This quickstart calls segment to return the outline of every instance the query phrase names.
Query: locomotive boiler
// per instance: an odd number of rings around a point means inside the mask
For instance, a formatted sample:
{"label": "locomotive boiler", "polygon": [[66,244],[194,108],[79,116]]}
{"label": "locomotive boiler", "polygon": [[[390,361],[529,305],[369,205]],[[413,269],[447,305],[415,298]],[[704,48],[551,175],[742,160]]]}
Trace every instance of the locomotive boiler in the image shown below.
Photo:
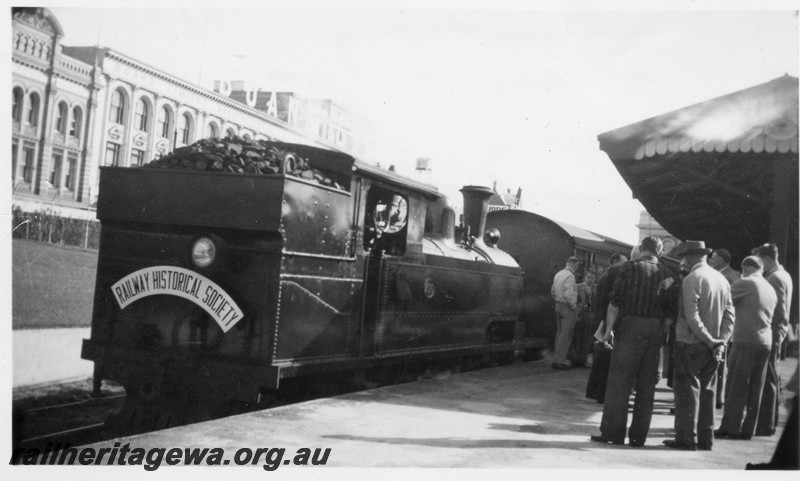
{"label": "locomotive boiler", "polygon": [[369,378],[388,369],[446,359],[493,356],[506,360],[544,344],[524,337],[524,327],[519,319],[522,270],[513,257],[483,240],[489,188],[471,186],[463,187],[466,235],[455,236],[455,210],[436,189],[337,152],[302,145],[263,141],[232,144],[210,139],[141,168],[102,167],[97,214],[102,225],[91,335],[83,344],[82,357],[95,362],[95,384],[106,378],[122,384],[128,394],[125,406],[108,424],[117,432],[129,433],[171,426],[227,414],[230,405],[260,405],[290,379],[339,373]]}

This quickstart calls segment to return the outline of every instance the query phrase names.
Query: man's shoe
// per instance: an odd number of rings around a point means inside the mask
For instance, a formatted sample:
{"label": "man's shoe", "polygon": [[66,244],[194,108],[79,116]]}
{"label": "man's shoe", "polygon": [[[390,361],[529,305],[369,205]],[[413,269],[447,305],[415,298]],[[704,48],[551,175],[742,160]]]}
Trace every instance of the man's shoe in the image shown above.
{"label": "man's shoe", "polygon": [[717,429],[719,430],[714,430],[713,435],[714,433],[714,438],[719,439],[739,439],[741,435],[737,434],[730,433],[720,430],[722,429]]}
{"label": "man's shoe", "polygon": [[758,436],[771,436],[775,434],[775,430],[771,430],[773,431],[758,431],[753,435]]}
{"label": "man's shoe", "polygon": [[624,444],[624,440],[612,440],[605,437],[601,435],[597,436],[598,435],[593,435],[591,436],[590,437],[591,441],[607,444],[619,445],[623,445]]}
{"label": "man's shoe", "polygon": [[[691,444],[686,444],[680,443],[675,440],[663,440],[663,444],[669,448],[674,449],[689,451],[696,451],[698,446]],[[710,451],[710,446],[709,449]]]}
{"label": "man's shoe", "polygon": [[637,448],[642,447],[645,445],[645,441],[631,440],[629,442],[629,446]]}
{"label": "man's shoe", "polygon": [[740,434],[736,439],[748,441],[751,440],[752,436],[753,435],[747,434]]}
{"label": "man's shoe", "polygon": [[553,369],[560,370],[569,370],[571,369],[569,365],[560,363],[553,363],[552,366]]}
{"label": "man's shoe", "polygon": [[696,445],[696,449],[702,451],[711,451],[712,449],[712,444],[703,444],[699,443]]}

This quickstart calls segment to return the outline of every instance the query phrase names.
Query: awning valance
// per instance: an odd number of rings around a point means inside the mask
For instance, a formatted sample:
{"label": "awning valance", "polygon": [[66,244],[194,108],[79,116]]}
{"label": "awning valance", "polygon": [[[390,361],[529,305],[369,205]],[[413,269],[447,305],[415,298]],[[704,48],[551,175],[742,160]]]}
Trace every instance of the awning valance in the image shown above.
{"label": "awning valance", "polygon": [[798,153],[798,78],[785,76],[766,83],[642,121],[599,135],[600,149],[606,152],[612,159],[640,159],[673,153],[727,152],[732,153]]}

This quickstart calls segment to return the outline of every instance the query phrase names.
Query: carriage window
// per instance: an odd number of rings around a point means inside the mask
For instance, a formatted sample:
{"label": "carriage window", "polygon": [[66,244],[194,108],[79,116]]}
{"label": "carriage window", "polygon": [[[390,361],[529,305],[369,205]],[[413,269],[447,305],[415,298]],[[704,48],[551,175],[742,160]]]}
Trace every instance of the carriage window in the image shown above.
{"label": "carriage window", "polygon": [[408,214],[408,202],[405,196],[391,191],[375,187],[370,190],[367,199],[364,231],[364,248],[368,250],[375,248],[379,249],[390,255],[403,255],[405,251]]}

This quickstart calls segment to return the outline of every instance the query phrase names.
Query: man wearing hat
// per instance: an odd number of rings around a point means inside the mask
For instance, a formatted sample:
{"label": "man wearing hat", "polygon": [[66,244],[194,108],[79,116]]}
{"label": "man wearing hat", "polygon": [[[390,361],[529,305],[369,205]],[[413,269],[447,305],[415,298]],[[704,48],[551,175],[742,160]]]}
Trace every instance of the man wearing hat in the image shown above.
{"label": "man wearing hat", "polygon": [[702,241],[687,240],[678,255],[685,258],[690,271],[682,283],[680,312],[676,325],[675,364],[673,387],[676,407],[675,420],[675,440],[665,440],[664,444],[671,448],[687,450],[711,450],[713,442],[717,369],[733,329],[734,313],[728,280],[705,261],[711,252]]}

